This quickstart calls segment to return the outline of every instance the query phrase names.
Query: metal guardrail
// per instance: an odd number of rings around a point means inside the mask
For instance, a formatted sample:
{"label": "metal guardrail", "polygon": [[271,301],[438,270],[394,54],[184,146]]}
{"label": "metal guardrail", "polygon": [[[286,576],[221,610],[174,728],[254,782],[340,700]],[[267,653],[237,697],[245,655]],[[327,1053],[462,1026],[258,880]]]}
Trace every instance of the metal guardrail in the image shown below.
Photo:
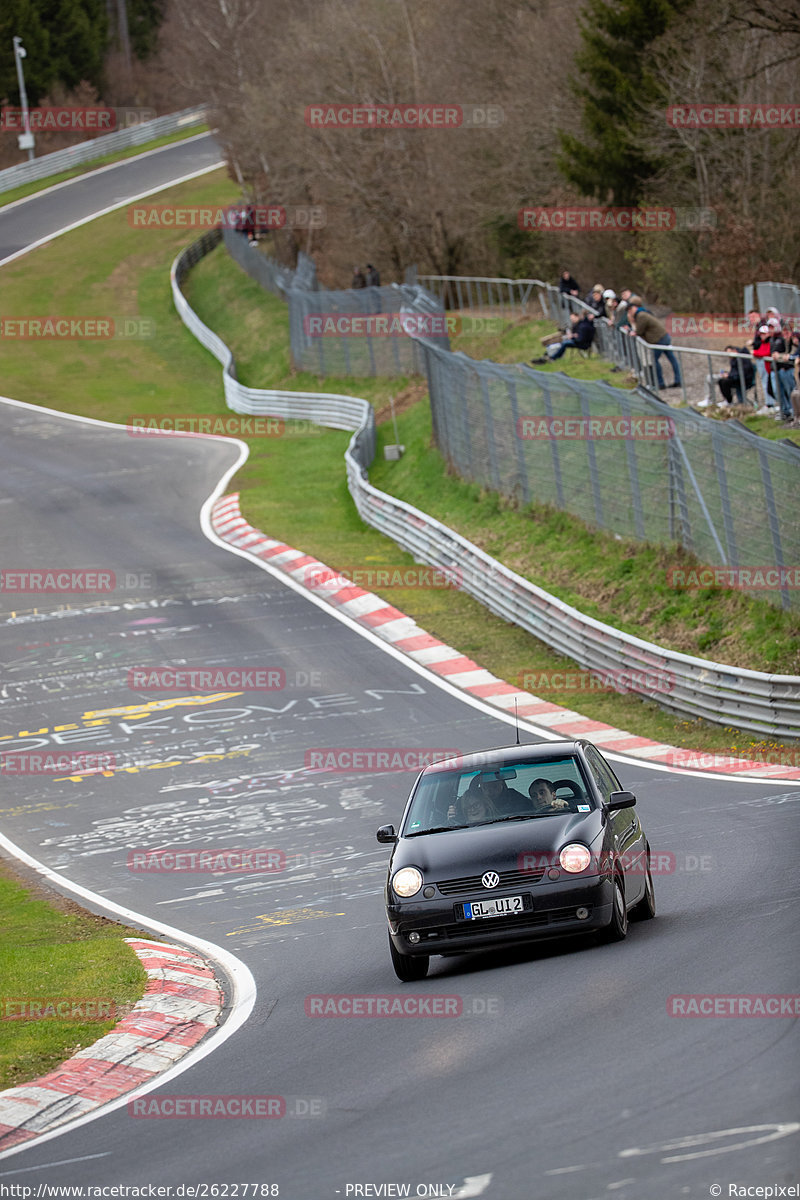
{"label": "metal guardrail", "polygon": [[[174,303],[187,328],[222,362],[226,404],[236,412],[315,421],[323,425],[355,430],[345,455],[348,486],[361,519],[398,543],[420,561],[442,569],[460,572],[463,589],[496,614],[514,623],[586,669],[596,671],[623,670],[631,674],[632,690],[680,715],[792,739],[800,736],[800,678],[735,668],[664,649],[592,619],[512,571],[467,540],[422,511],[370,485],[367,473],[375,452],[374,413],[367,400],[321,393],[297,393],[249,388],[237,383],[231,350],[194,314],[180,288],[187,271],[219,242],[220,234],[214,231],[183,251],[172,264],[171,281]],[[658,671],[672,683],[671,689],[654,693],[643,684],[637,686],[637,673],[649,678]]]}
{"label": "metal guardrail", "polygon": [[29,182],[49,177],[78,165],[93,161],[117,150],[141,145],[154,139],[174,133],[189,125],[202,123],[205,119],[205,108],[190,108],[158,118],[50,153],[34,159],[0,170],[0,193]]}

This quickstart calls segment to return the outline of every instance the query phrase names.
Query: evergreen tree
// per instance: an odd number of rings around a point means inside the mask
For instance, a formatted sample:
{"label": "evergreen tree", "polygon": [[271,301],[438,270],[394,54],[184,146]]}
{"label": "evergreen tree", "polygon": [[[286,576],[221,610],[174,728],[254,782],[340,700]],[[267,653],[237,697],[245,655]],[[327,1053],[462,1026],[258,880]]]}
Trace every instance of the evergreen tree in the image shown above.
{"label": "evergreen tree", "polygon": [[14,106],[20,102],[12,44],[13,36],[20,36],[27,54],[24,64],[25,79],[29,102],[33,106],[58,83],[71,90],[84,79],[100,90],[108,29],[104,0],[3,0],[0,10],[0,99],[7,98]]}
{"label": "evergreen tree", "polygon": [[632,134],[638,127],[640,109],[659,100],[659,88],[648,68],[648,48],[666,30],[674,17],[687,7],[688,0],[588,0],[580,19],[582,46],[574,59],[581,78],[570,85],[581,106],[581,136],[560,133],[561,153],[558,166],[565,178],[585,195],[630,206],[640,201],[644,184],[657,166],[657,158],[635,144]]}
{"label": "evergreen tree", "polygon": [[166,0],[128,0],[127,6],[129,31],[133,53],[138,59],[143,60],[150,56],[155,50],[157,45],[159,29],[165,16]]}

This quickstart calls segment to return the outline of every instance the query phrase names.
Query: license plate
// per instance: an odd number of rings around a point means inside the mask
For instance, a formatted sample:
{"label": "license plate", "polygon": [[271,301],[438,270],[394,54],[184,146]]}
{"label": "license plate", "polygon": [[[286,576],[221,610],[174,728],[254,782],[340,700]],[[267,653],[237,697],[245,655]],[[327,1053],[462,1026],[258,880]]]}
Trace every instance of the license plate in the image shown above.
{"label": "license plate", "polygon": [[502,916],[520,913],[524,910],[523,896],[514,896],[512,897],[500,897],[481,901],[465,902],[463,906],[465,919],[469,920]]}

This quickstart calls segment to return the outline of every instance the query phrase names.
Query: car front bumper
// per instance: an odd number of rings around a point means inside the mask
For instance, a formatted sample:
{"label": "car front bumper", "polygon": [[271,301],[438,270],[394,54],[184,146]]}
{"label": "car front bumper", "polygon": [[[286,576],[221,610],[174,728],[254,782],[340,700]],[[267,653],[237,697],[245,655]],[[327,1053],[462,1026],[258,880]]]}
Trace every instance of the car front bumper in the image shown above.
{"label": "car front bumper", "polygon": [[[464,902],[486,900],[487,892],[466,894],[456,900],[439,896],[427,900],[418,898],[386,904],[389,932],[396,950],[405,955],[420,956],[457,954],[515,943],[588,932],[607,926],[612,917],[613,889],[610,876],[597,876],[577,881],[567,880],[525,890],[531,906],[520,914],[467,920],[461,916]],[[497,893],[497,897],[521,894],[519,889]],[[419,941],[410,942],[408,936],[412,931],[419,934]]]}

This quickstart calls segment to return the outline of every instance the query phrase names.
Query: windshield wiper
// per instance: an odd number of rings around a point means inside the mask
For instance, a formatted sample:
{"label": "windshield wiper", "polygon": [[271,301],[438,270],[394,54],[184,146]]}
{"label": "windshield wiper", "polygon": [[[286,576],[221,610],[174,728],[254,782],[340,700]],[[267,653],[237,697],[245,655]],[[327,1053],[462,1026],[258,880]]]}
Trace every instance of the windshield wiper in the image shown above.
{"label": "windshield wiper", "polygon": [[452,825],[442,826],[418,830],[409,833],[404,836],[411,837],[418,836],[424,834],[443,832],[458,829],[468,828],[468,825],[459,824],[457,825]]}

